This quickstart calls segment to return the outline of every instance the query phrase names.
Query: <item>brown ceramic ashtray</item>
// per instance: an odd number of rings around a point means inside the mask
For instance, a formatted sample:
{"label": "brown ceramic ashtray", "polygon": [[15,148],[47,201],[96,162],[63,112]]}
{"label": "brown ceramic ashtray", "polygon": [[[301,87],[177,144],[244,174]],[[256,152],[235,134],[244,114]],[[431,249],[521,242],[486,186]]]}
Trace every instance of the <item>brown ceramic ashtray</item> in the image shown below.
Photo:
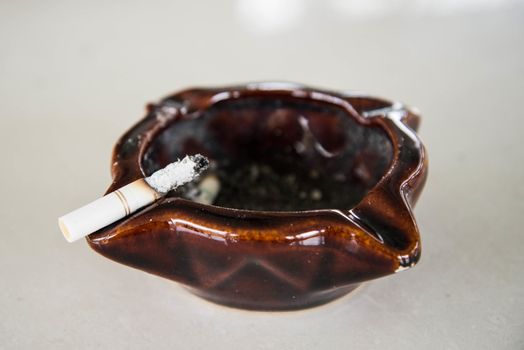
{"label": "brown ceramic ashtray", "polygon": [[414,266],[420,257],[420,239],[412,210],[425,182],[427,165],[424,148],[414,131],[419,125],[419,116],[400,104],[372,97],[324,91],[293,84],[261,83],[222,88],[185,90],[148,107],[147,116],[120,138],[114,150],[111,191],[152,173],[186,154],[203,154],[211,160],[211,170],[221,184],[213,205],[205,205],[186,199],[193,189],[187,186],[172,192],[152,205],[88,237],[89,245],[99,253],[118,262],[182,283],[199,296],[218,303],[241,308],[265,310],[299,309],[322,304],[348,293],[361,283]]}

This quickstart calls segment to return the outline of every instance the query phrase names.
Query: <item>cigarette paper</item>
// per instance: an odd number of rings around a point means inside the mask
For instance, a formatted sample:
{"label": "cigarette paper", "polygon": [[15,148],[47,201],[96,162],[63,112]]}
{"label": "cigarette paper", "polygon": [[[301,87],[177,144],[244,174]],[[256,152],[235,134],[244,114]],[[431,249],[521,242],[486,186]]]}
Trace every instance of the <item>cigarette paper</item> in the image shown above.
{"label": "cigarette paper", "polygon": [[110,224],[155,201],[160,195],[147,184],[143,178],[131,183],[92,202],[70,213],[59,218],[59,226],[66,239],[70,242],[75,241]]}
{"label": "cigarette paper", "polygon": [[139,209],[154,202],[171,190],[197,178],[202,171],[206,169],[209,163],[207,159],[199,154],[194,156],[186,156],[183,160],[172,163],[148,177],[139,179],[129,184],[59,218],[58,221],[61,231],[68,242],[73,242],[115,222],[129,215]]}

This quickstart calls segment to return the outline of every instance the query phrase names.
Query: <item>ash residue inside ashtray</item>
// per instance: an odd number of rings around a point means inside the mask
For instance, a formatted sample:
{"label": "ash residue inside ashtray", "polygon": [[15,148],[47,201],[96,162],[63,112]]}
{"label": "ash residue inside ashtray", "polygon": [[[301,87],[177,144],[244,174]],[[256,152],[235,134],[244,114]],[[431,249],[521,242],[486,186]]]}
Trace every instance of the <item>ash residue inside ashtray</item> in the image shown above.
{"label": "ash residue inside ashtray", "polygon": [[277,170],[269,164],[251,162],[235,165],[223,166],[215,170],[215,174],[220,182],[220,190],[213,204],[216,205],[242,209],[261,210],[295,211],[299,210],[329,208],[330,205],[336,204],[338,191],[326,190],[326,187],[334,182],[332,175],[317,170],[301,171],[300,167],[295,167],[294,171],[281,169]]}

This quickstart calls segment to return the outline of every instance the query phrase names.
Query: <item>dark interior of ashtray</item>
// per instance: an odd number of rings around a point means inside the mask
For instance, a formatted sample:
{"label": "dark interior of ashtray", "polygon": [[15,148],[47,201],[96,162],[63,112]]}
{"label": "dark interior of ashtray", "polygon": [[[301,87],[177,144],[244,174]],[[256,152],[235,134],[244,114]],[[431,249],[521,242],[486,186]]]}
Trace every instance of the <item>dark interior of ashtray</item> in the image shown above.
{"label": "dark interior of ashtray", "polygon": [[[242,209],[274,211],[289,211],[334,208],[346,209],[354,206],[385,175],[393,156],[393,147],[382,127],[362,125],[341,108],[331,104],[297,98],[279,99],[264,97],[250,97],[222,101],[192,118],[176,121],[155,138],[144,155],[142,166],[147,175],[188,154],[200,153],[208,157],[213,165],[209,172],[213,172],[220,182],[220,189],[213,205]],[[189,194],[195,189],[193,184],[179,189],[170,195],[191,198]]]}

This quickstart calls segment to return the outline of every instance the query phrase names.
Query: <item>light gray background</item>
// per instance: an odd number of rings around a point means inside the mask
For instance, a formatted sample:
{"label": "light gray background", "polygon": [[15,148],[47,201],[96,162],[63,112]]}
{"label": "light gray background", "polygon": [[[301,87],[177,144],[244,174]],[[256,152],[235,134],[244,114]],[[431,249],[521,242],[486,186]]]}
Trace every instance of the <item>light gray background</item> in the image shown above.
{"label": "light gray background", "polygon": [[[120,349],[516,349],[524,349],[524,245],[522,235],[524,187],[523,149],[524,114],[524,6],[514,1],[481,0],[439,1],[364,1],[243,0],[239,1],[132,2],[126,1],[0,1],[0,144],[1,148],[0,349],[48,348],[53,349],[107,348]],[[245,312],[217,306],[193,297],[177,284],[114,263],[92,252],[84,242],[67,244],[58,230],[55,218],[101,195],[110,182],[109,164],[112,147],[119,135],[143,115],[145,104],[183,87],[227,84],[262,80],[290,80],[332,89],[359,90],[417,105],[424,117],[420,133],[429,150],[430,176],[416,211],[423,239],[423,257],[417,268],[367,284],[352,295],[320,308],[290,313]]]}

